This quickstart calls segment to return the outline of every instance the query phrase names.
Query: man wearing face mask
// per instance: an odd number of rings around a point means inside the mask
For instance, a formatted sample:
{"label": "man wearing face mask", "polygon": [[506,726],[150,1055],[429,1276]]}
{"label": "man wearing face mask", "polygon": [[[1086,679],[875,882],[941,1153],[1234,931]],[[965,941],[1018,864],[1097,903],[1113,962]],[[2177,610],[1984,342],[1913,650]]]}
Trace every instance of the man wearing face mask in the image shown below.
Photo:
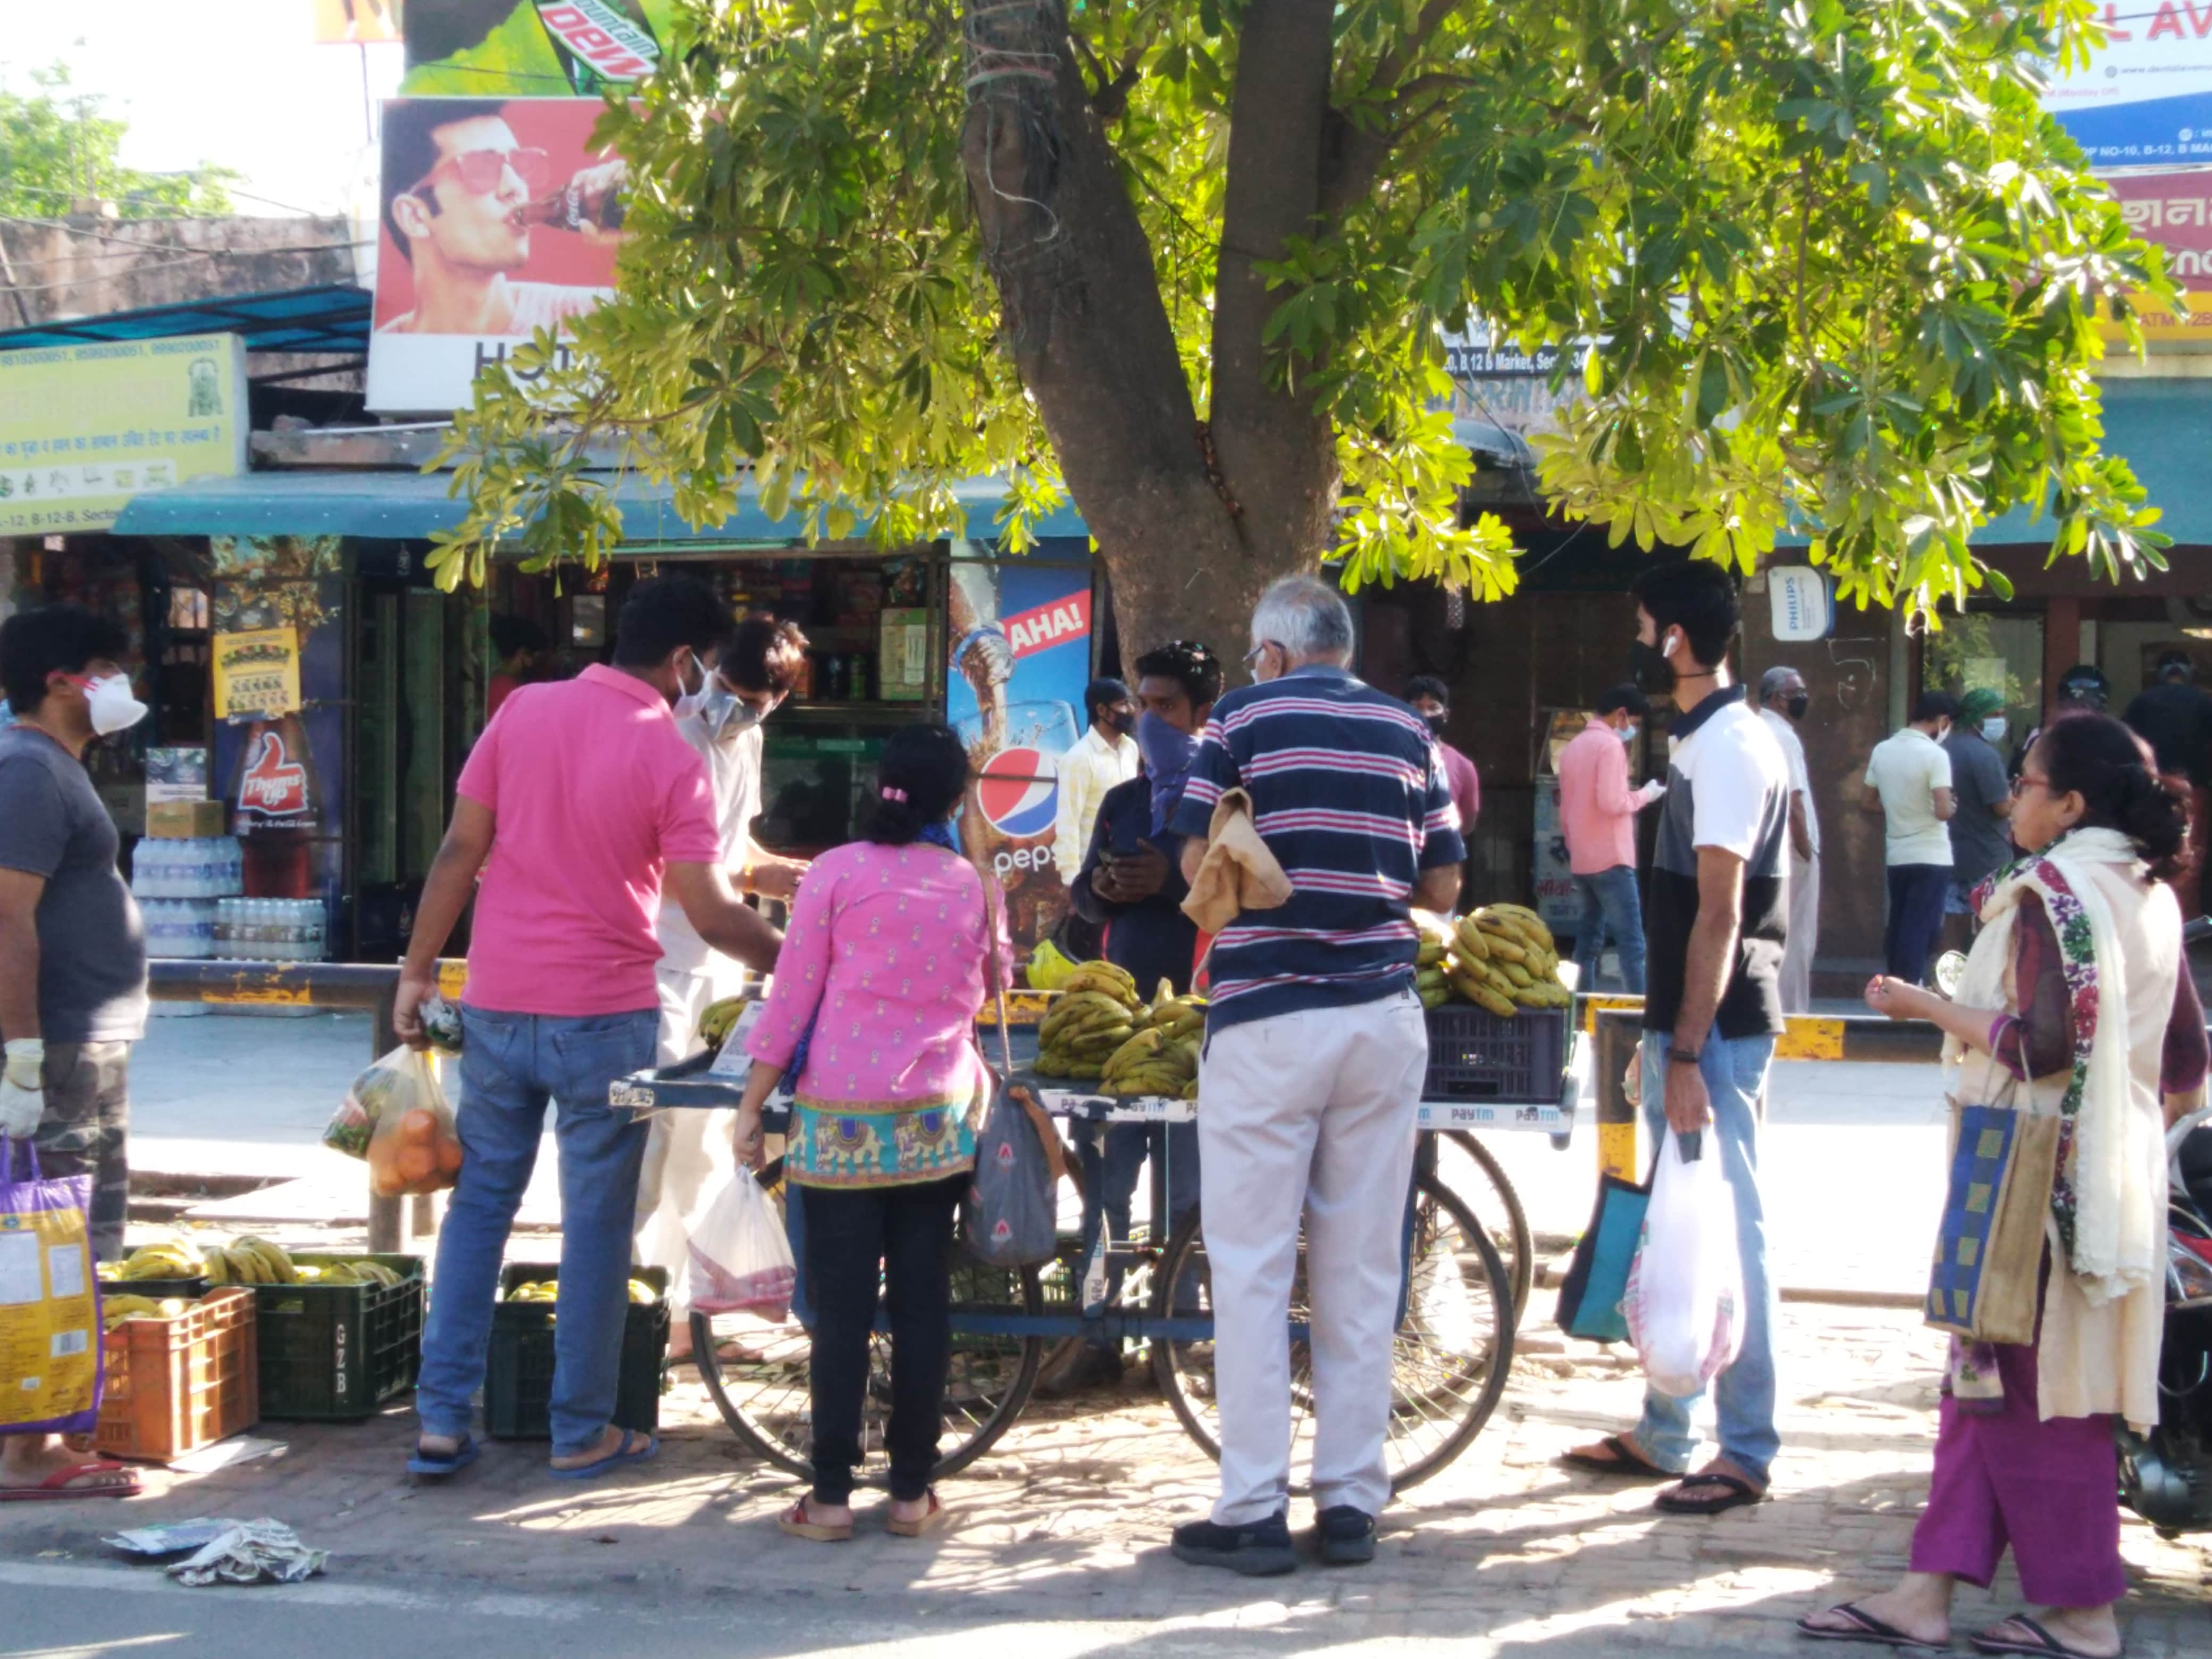
{"label": "man wearing face mask", "polygon": [[[788,901],[807,865],[767,853],[753,843],[750,828],[762,810],[763,723],[788,696],[804,668],[807,640],[794,623],[753,617],[737,624],[710,671],[701,665],[675,707],[677,731],[706,763],[726,871],[740,893]],[[639,1186],[635,1239],[638,1261],[669,1270],[672,1319],[669,1358],[678,1363],[691,1354],[688,1234],[700,1200],[735,1164],[732,1138],[737,1114],[731,1110],[665,1112],[653,1117]],[[698,1022],[712,1002],[741,992],[748,977],[742,965],[709,946],[678,906],[662,905],[657,932],[663,954],[655,975],[660,1005],[659,1063],[671,1066],[696,1050]]]}
{"label": "man wearing face mask", "polygon": [[1447,785],[1460,817],[1461,834],[1471,854],[1476,822],[1481,807],[1479,771],[1470,758],[1443,738],[1449,719],[1449,690],[1444,681],[1433,676],[1416,676],[1407,682],[1406,699],[1431,730],[1443,767]]}
{"label": "man wearing face mask", "polygon": [[1926,983],[1929,963],[1942,927],[1951,878],[1953,852],[1949,825],[1957,811],[1949,755],[1942,744],[1958,710],[1957,700],[1947,692],[1929,690],[1918,695],[1910,723],[1873,750],[1863,782],[1861,808],[1884,817],[1888,908],[1885,937],[1886,971],[1892,976],[1913,985]]}
{"label": "man wearing face mask", "polygon": [[[1103,930],[1103,957],[1129,972],[1147,1000],[1164,977],[1179,995],[1190,990],[1199,939],[1197,927],[1180,908],[1189,888],[1179,867],[1183,838],[1167,828],[1195,756],[1199,737],[1224,683],[1220,660],[1204,645],[1178,640],[1138,658],[1136,693],[1143,709],[1135,729],[1144,770],[1108,793],[1098,811],[1088,854],[1069,894],[1076,915]],[[1165,1148],[1170,1217],[1153,1219],[1161,1237],[1199,1198],[1196,1125],[1177,1124],[1158,1130],[1134,1123],[1082,1125],[1079,1139],[1084,1173],[1084,1261],[1091,1263],[1103,1235],[1122,1242],[1129,1237],[1133,1195],[1146,1158]],[[1041,1387],[1048,1397],[1059,1398],[1120,1382],[1122,1366],[1118,1342],[1093,1342]],[[1109,1252],[1096,1286],[1086,1270],[1085,1298],[1087,1310],[1094,1291],[1106,1306],[1118,1295],[1124,1263]]]}
{"label": "man wearing face mask", "polygon": [[1796,669],[1778,665],[1766,670],[1759,680],[1760,715],[1784,755],[1790,774],[1790,845],[1788,941],[1780,976],[1780,993],[1784,1012],[1801,1013],[1810,1012],[1810,973],[1817,944],[1820,896],[1820,829],[1803,746],[1795,728],[1809,711],[1810,694],[1802,675]]}
{"label": "man wearing face mask", "polygon": [[[119,665],[129,641],[118,624],[65,603],[21,611],[0,624],[0,678],[16,722],[0,734],[0,1039],[4,1039],[4,1076],[0,1076],[0,1137],[33,1140],[45,1176],[91,1176],[90,1237],[98,1259],[113,1261],[122,1255],[127,1198],[127,1073],[131,1045],[143,1036],[147,1010],[145,944],[139,914],[118,869],[118,836],[82,763],[90,744],[131,726],[146,714]],[[139,1489],[137,1477],[113,1462],[70,1453],[58,1436],[0,1436],[0,1492],[60,1498],[129,1495]],[[11,1388],[21,1379],[0,1374],[0,1388]]]}
{"label": "man wearing face mask", "polygon": [[655,927],[666,887],[707,945],[759,972],[774,967],[781,937],[732,890],[706,765],[678,731],[672,706],[701,690],[732,626],[714,592],[694,578],[668,575],[637,583],[620,612],[611,665],[590,665],[574,680],[519,687],[483,732],[460,775],[450,824],[426,881],[398,989],[392,1024],[403,1042],[426,1044],[421,1006],[435,988],[436,957],[472,895],[475,905],[464,1004],[459,1127],[465,1157],[438,1242],[438,1297],[424,1328],[417,1405],[422,1426],[410,1473],[441,1479],[475,1461],[471,1402],[483,1383],[501,1259],[538,1153],[549,1103],[559,1146],[562,1236],[551,1406],[551,1473],[579,1480],[654,1455],[655,1440],[612,1426],[645,1127],[609,1107],[610,1084],[653,1062],[659,1018]]}
{"label": "man wearing face mask", "polygon": [[1634,684],[1622,684],[1604,694],[1583,731],[1563,749],[1558,764],[1560,821],[1574,882],[1583,901],[1583,915],[1577,931],[1575,955],[1581,987],[1594,989],[1606,935],[1610,933],[1617,945],[1623,988],[1630,994],[1642,995],[1645,988],[1645,943],[1637,879],[1634,815],[1666,793],[1666,784],[1656,780],[1632,790],[1628,756],[1648,711],[1648,700]]}
{"label": "man wearing face mask", "polygon": [[1108,792],[1137,775],[1140,757],[1133,736],[1139,712],[1127,685],[1118,678],[1101,678],[1086,686],[1084,699],[1089,726],[1084,736],[1058,759],[1054,855],[1055,870],[1063,884],[1073,884],[1081,871],[1097,814]]}
{"label": "man wearing face mask", "polygon": [[1960,700],[1957,720],[1942,744],[1951,763],[1955,811],[1948,824],[1953,859],[1944,924],[1957,948],[1968,948],[1978,926],[1971,896],[1976,888],[2013,857],[2008,824],[2014,801],[2000,746],[2008,732],[2002,697],[1996,691],[1984,688],[1969,691]]}

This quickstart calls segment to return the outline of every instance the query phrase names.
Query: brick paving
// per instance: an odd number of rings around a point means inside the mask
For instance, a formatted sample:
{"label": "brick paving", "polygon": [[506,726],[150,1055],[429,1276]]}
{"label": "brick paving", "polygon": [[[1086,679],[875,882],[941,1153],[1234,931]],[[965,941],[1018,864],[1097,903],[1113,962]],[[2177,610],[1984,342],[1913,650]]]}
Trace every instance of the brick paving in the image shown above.
{"label": "brick paving", "polygon": [[[1630,1421],[1640,1389],[1631,1363],[1578,1345],[1569,1353],[1534,1315],[1505,1403],[1465,1457],[1392,1508],[1373,1568],[1254,1582],[1181,1567],[1164,1553],[1166,1529],[1204,1508],[1212,1468],[1182,1437],[1166,1407],[1137,1382],[1087,1409],[1036,1403],[988,1459],[945,1489],[957,1524],[924,1541],[890,1539],[866,1506],[856,1541],[831,1548],[781,1537],[772,1523],[793,1483],[750,1458],[726,1431],[695,1383],[664,1400],[665,1450],[659,1462],[580,1488],[545,1478],[543,1445],[500,1442],[448,1488],[410,1488],[398,1472],[412,1421],[403,1409],[358,1425],[264,1425],[283,1455],[204,1477],[149,1471],[148,1496],[127,1504],[0,1508],[0,1559],[84,1565],[101,1559],[100,1532],[204,1513],[278,1516],[332,1552],[332,1581],[451,1595],[550,1596],[587,1584],[600,1596],[732,1607],[768,1596],[783,1610],[927,1632],[1128,1620],[1131,1642],[1203,1646],[1207,1631],[1292,1649],[1401,1638],[1455,1639],[1479,1652],[1602,1653],[1636,1648],[1781,1654],[1802,1651],[1790,1623],[1808,1609],[1880,1587],[1900,1570],[1928,1471],[1941,1341],[1907,1314],[1796,1305],[1784,1310],[1783,1452],[1771,1502],[1711,1521],[1654,1516],[1647,1487],[1616,1487],[1554,1466],[1560,1449]],[[2133,1659],[2212,1654],[2212,1548],[2204,1541],[2166,1542],[2131,1521],[2124,1538],[2134,1589],[2124,1610]],[[1976,1629],[2018,1605],[2008,1572],[1991,1595],[1961,1594],[1958,1628]]]}

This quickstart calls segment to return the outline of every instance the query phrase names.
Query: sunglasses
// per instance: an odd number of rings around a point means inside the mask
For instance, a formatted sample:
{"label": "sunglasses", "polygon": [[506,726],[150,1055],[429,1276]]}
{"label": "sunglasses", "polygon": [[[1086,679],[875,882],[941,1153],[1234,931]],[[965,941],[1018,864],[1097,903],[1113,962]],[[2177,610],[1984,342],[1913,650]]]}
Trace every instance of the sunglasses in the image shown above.
{"label": "sunglasses", "polygon": [[550,177],[550,160],[548,151],[533,148],[508,149],[474,149],[447,157],[426,174],[410,193],[421,191],[449,177],[458,181],[463,188],[473,193],[489,194],[499,187],[505,173],[510,167],[529,191],[542,190]]}

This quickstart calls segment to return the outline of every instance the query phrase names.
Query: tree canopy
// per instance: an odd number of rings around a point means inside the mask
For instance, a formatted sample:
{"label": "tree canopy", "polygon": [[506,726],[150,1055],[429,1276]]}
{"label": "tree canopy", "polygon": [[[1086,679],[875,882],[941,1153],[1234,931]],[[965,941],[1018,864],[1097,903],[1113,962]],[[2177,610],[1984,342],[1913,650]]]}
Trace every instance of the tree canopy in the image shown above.
{"label": "tree canopy", "polygon": [[556,364],[550,339],[485,376],[449,444],[471,513],[438,555],[453,582],[503,544],[538,560],[602,557],[620,526],[595,451],[614,436],[694,523],[726,517],[748,468],[770,514],[793,511],[809,538],[957,536],[954,483],[982,474],[1008,481],[1004,534],[1018,550],[1039,512],[1072,493],[1111,572],[1125,635],[1142,648],[1193,614],[1221,626],[1266,578],[1334,556],[1348,584],[1432,575],[1492,597],[1515,585],[1511,537],[1457,508],[1472,465],[1445,412],[1447,333],[1556,346],[1584,393],[1541,451],[1540,478],[1559,507],[1648,548],[1670,544],[1747,569],[1780,540],[1805,539],[1847,595],[1923,608],[2001,579],[1971,554],[1972,528],[2023,503],[2047,512],[2053,548],[2113,575],[2156,562],[2164,540],[2126,463],[2100,453],[2097,319],[2141,290],[2173,302],[2157,251],[2135,240],[2037,96],[2048,66],[2081,62],[2094,37],[2093,0],[702,0],[656,77],[610,104],[599,131],[631,168],[619,296],[578,324],[574,357]]}
{"label": "tree canopy", "polygon": [[225,185],[235,175],[222,168],[204,166],[188,173],[158,173],[127,167],[118,159],[127,122],[100,113],[103,100],[89,94],[71,94],[68,67],[59,64],[29,72],[33,90],[26,94],[0,86],[0,215],[50,220],[77,210],[83,203],[112,203],[121,219],[138,220],[225,214],[232,209]]}

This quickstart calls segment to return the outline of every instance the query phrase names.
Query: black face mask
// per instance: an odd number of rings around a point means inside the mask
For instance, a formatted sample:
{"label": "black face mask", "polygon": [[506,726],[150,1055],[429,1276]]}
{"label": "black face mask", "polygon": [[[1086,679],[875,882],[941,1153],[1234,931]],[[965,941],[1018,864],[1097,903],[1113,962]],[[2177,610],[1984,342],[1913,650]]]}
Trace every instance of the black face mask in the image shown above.
{"label": "black face mask", "polygon": [[1106,712],[1106,723],[1109,729],[1122,736],[1131,735],[1136,724],[1137,716],[1133,711],[1124,711],[1110,710]]}
{"label": "black face mask", "polygon": [[1449,716],[1445,711],[1423,714],[1423,720],[1433,734],[1441,737],[1445,729]]}
{"label": "black face mask", "polygon": [[1801,693],[1788,698],[1784,706],[1789,717],[1794,721],[1802,722],[1809,709],[1809,694]]}
{"label": "black face mask", "polygon": [[1662,650],[1656,646],[1638,639],[1630,641],[1629,658],[1631,678],[1639,690],[1648,696],[1670,696],[1676,686],[1676,674]]}

